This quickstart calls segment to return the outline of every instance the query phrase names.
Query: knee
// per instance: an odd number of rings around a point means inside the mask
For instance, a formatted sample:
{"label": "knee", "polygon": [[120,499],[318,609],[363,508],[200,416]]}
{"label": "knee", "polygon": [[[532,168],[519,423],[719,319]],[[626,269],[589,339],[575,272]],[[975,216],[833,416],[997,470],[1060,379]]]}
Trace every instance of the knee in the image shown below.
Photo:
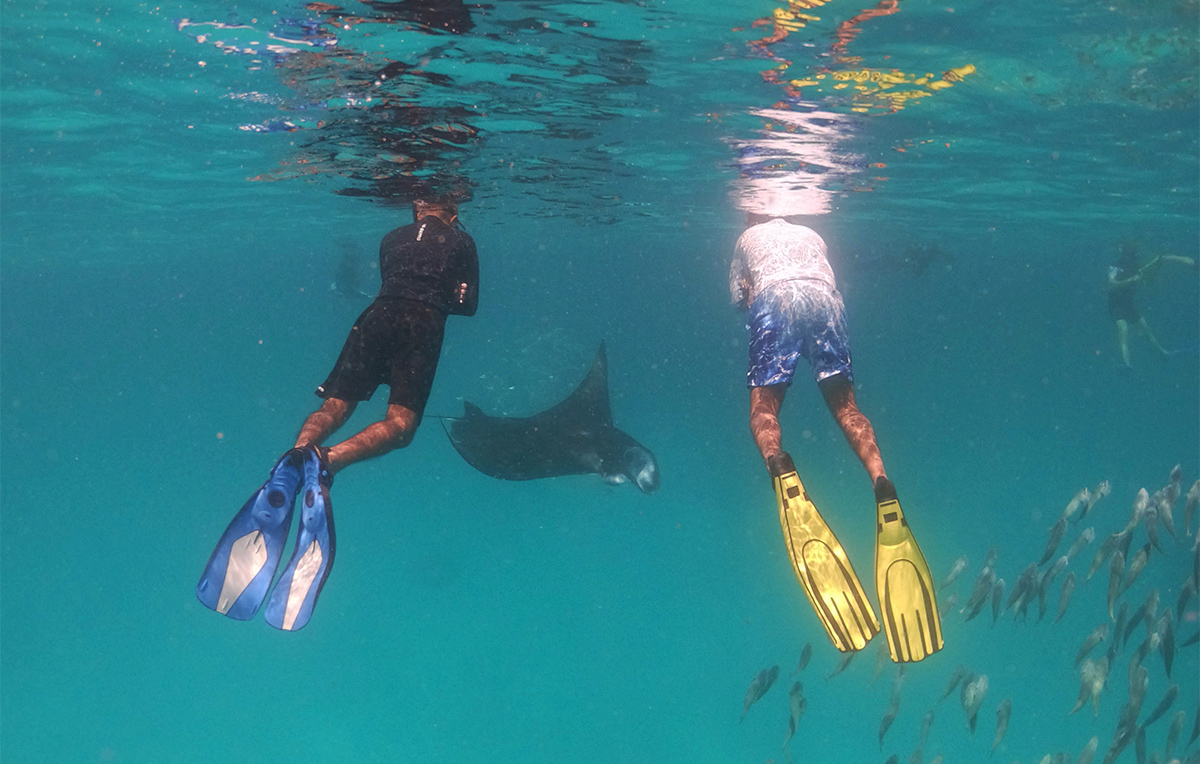
{"label": "knee", "polygon": [[402,409],[398,411],[389,410],[384,422],[387,429],[389,449],[392,450],[406,447],[411,443],[416,430],[417,420],[415,415],[410,411]]}
{"label": "knee", "polygon": [[326,399],[318,412],[328,417],[331,421],[339,425],[345,422],[351,415],[357,406],[357,402],[352,402],[337,398],[333,397]]}
{"label": "knee", "polygon": [[414,434],[414,428],[401,426],[391,426],[389,429],[389,442],[390,450],[395,450],[407,447],[412,441]]}

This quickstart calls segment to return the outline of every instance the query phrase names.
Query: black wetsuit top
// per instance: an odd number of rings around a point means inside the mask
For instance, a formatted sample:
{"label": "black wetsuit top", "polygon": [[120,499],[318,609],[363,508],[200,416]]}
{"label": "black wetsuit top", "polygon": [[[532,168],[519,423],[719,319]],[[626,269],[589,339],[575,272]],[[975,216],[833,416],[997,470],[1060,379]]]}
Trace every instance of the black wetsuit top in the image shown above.
{"label": "black wetsuit top", "polygon": [[[382,286],[376,299],[398,298],[420,302],[434,308],[444,315],[450,314],[472,316],[477,310],[479,278],[478,258],[474,241],[467,233],[444,223],[437,217],[429,215],[417,222],[389,232],[381,242],[379,260]],[[457,296],[459,284],[467,284],[466,292],[461,301]]]}
{"label": "black wetsuit top", "polygon": [[[331,373],[317,391],[318,396],[353,401],[369,400],[380,383],[390,386],[389,403],[406,407],[420,416],[428,400],[442,347],[446,317],[450,314],[474,316],[478,304],[479,270],[476,247],[469,234],[447,225],[435,216],[426,216],[416,223],[393,230],[384,237],[380,249],[380,267],[383,284],[377,297],[355,322]],[[457,294],[461,284],[468,285],[461,300]]]}

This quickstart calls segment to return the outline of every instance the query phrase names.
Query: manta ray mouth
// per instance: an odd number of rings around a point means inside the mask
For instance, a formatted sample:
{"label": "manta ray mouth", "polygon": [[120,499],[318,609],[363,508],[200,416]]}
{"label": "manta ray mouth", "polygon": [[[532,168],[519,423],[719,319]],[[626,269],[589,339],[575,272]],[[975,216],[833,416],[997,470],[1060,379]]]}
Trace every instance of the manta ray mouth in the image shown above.
{"label": "manta ray mouth", "polygon": [[656,491],[660,484],[660,477],[655,458],[649,450],[640,446],[628,448],[623,457],[629,474],[634,482],[643,493],[650,493]]}

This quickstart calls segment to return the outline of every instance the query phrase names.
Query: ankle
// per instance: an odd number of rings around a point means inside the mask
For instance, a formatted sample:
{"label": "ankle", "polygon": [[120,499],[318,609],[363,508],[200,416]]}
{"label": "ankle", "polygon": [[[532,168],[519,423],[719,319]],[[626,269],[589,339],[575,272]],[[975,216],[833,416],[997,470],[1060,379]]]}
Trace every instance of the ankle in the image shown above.
{"label": "ankle", "polygon": [[790,455],[785,451],[780,450],[766,457],[766,462],[769,473],[773,478],[796,472],[794,463]]}

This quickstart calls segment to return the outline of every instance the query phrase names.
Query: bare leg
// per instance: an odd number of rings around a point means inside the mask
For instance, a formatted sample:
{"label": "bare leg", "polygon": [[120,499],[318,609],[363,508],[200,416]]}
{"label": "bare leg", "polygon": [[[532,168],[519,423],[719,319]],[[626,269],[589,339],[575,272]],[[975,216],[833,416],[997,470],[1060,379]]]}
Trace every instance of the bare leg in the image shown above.
{"label": "bare leg", "polygon": [[878,478],[886,475],[873,428],[868,419],[857,407],[852,384],[840,373],[821,380],[818,385],[832,414],[843,431],[848,442],[868,472],[873,485]]}
{"label": "bare leg", "polygon": [[325,400],[319,409],[308,417],[305,421],[295,443],[295,448],[303,448],[309,445],[319,445],[330,435],[342,426],[355,410],[357,403],[332,397]]}
{"label": "bare leg", "polygon": [[1139,318],[1139,326],[1145,334],[1152,345],[1164,356],[1170,356],[1169,352],[1161,345],[1151,330],[1148,324],[1144,318]]}
{"label": "bare leg", "polygon": [[381,455],[393,450],[407,446],[411,441],[417,425],[418,417],[414,411],[397,404],[390,404],[384,419],[370,425],[354,436],[330,448],[326,453],[331,472],[335,472],[351,464]]}
{"label": "bare leg", "polygon": [[779,384],[751,388],[750,425],[752,435],[764,461],[782,451],[780,426],[778,416],[786,391],[786,385]]}
{"label": "bare leg", "polygon": [[1126,367],[1131,367],[1128,336],[1129,338],[1129,330],[1127,321],[1121,319],[1117,319],[1116,324],[1118,348],[1123,362]]}

